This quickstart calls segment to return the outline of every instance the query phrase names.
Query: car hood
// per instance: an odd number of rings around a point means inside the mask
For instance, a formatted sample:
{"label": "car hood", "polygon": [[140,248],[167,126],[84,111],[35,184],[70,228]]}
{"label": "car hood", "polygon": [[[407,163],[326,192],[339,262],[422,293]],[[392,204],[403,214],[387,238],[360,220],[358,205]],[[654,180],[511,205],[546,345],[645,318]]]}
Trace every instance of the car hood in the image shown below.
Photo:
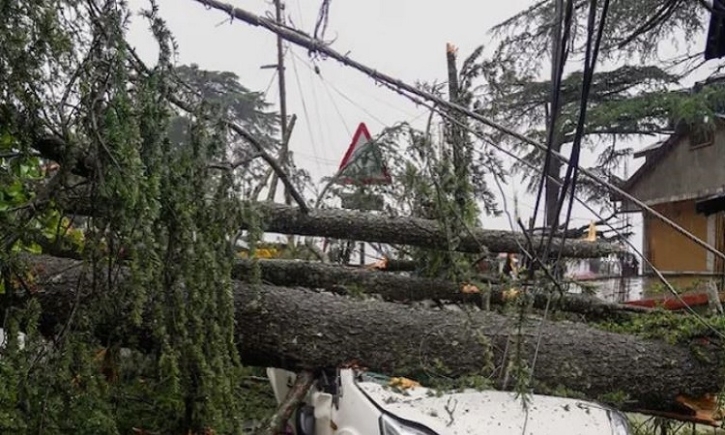
{"label": "car hood", "polygon": [[358,386],[370,399],[386,412],[398,418],[423,424],[440,435],[467,434],[530,435],[610,435],[622,433],[615,430],[615,419],[622,419],[612,410],[594,403],[543,395],[528,396],[529,400],[527,410],[522,406],[522,397],[517,397],[514,393],[495,391],[468,391],[436,396],[433,390],[421,387],[417,387],[405,390],[395,390],[374,382],[359,382]]}

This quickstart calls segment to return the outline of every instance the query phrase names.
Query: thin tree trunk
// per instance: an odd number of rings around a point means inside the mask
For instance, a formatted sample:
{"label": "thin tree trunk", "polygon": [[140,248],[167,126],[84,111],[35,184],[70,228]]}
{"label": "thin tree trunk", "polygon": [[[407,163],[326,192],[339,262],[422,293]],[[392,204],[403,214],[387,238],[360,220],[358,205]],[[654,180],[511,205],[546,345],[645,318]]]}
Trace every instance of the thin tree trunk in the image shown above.
{"label": "thin tree trunk", "polygon": [[[264,217],[265,232],[334,238],[391,244],[410,245],[433,249],[444,249],[449,245],[446,233],[436,221],[424,219],[405,217],[390,218],[386,216],[356,211],[332,209],[321,209],[311,210],[308,214],[300,213],[299,208],[271,203],[256,203]],[[456,247],[457,251],[481,254],[487,249],[492,252],[521,252],[521,247],[526,245],[526,239],[523,234],[510,231],[473,228],[469,231],[465,231],[458,235],[460,241]],[[563,247],[563,257],[588,258],[601,257],[620,252],[621,248],[614,245],[600,242],[589,242],[582,240],[566,240],[562,247],[561,239],[554,239],[552,247],[557,253]],[[532,236],[533,241],[537,247],[541,236]]]}
{"label": "thin tree trunk", "polygon": [[303,371],[297,375],[294,383],[278,409],[269,420],[266,427],[257,434],[260,435],[285,435],[285,427],[287,423],[299,404],[304,400],[305,396],[310,389],[314,382],[315,378],[313,373],[309,371]]}
{"label": "thin tree trunk", "polygon": [[[417,246],[430,249],[447,249],[449,236],[437,221],[410,217],[392,217],[366,212],[337,209],[314,209],[305,214],[297,207],[275,203],[255,202],[247,202],[246,206],[257,209],[262,214],[262,223],[264,231],[270,233],[291,234],[380,243]],[[479,254],[490,252],[518,253],[526,246],[527,240],[524,234],[510,231],[471,228],[457,235],[459,242],[455,247],[455,251]],[[610,243],[570,239],[565,240],[555,238],[551,246],[555,253],[561,248],[563,258],[598,258],[622,252],[622,248]],[[91,210],[78,195],[63,201],[65,212],[80,215],[89,215]],[[530,237],[537,248],[542,235],[535,235]],[[243,229],[248,229],[248,224],[243,224]]]}
{"label": "thin tree trunk", "polygon": [[[449,111],[451,117],[457,122],[449,122],[447,133],[447,143],[452,147],[453,165],[453,169],[455,176],[455,190],[454,195],[460,219],[465,219],[466,213],[466,208],[469,201],[467,187],[469,184],[469,175],[470,157],[467,151],[466,134],[462,127],[466,120],[458,111]],[[447,44],[446,51],[448,77],[449,99],[453,104],[461,104],[460,97],[460,90],[456,60],[456,48],[451,44]]]}

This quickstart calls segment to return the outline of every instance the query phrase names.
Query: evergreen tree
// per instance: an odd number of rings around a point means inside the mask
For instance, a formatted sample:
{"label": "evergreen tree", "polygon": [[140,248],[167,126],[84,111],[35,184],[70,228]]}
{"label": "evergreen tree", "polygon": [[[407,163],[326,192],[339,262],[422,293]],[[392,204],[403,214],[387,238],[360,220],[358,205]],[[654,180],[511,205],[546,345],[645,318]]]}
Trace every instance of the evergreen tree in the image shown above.
{"label": "evergreen tree", "polygon": [[[705,93],[688,91],[686,84],[689,76],[703,65],[697,60],[702,47],[694,47],[691,42],[706,28],[710,13],[697,2],[669,1],[665,2],[612,0],[609,6],[600,52],[600,61],[591,86],[584,135],[585,150],[596,158],[596,165],[588,168],[604,179],[623,175],[618,169],[631,152],[629,139],[648,137],[671,133],[676,125],[713,120],[712,114],[722,97],[723,87],[712,86]],[[495,27],[492,31],[498,43],[491,57],[481,62],[481,85],[475,102],[480,112],[517,131],[521,131],[544,144],[547,140],[546,127],[551,108],[551,80],[541,80],[540,71],[549,69],[554,31],[555,6],[553,1],[541,1]],[[582,85],[582,72],[572,72],[563,77],[560,96],[560,113],[553,137],[552,150],[560,152],[573,142]],[[586,39],[587,1],[573,1],[570,40],[566,45],[569,69],[579,70]],[[505,135],[486,129],[491,140],[513,149],[527,161],[543,167],[543,151],[530,149]],[[587,201],[607,207],[609,195],[598,186],[581,177],[577,188]],[[535,192],[540,180],[540,172],[536,173],[525,164],[517,164],[514,168],[528,180],[528,191]],[[546,180],[546,196],[548,204],[555,204],[559,191],[558,183]],[[548,175],[560,180],[562,164],[554,158]],[[673,45],[684,51],[673,57],[666,57],[662,52]],[[556,215],[554,207],[547,208],[547,222],[552,222]],[[601,16],[601,1],[597,8]]]}
{"label": "evergreen tree", "polygon": [[[238,233],[242,215],[254,212],[241,207],[242,184],[251,178],[249,165],[236,173],[213,163],[228,162],[235,156],[251,155],[246,145],[232,137],[225,124],[229,119],[256,133],[273,150],[274,116],[260,94],[245,89],[233,74],[171,64],[173,42],[154,4],[145,14],[161,50],[156,65],[150,69],[141,64],[124,39],[128,11],[123,4],[45,0],[34,2],[4,2],[0,7],[4,20],[0,30],[0,219],[3,229],[0,239],[0,298],[4,327],[11,339],[0,355],[0,433],[34,433],[125,434],[137,430],[153,433],[240,433],[242,421],[253,416],[239,377],[247,370],[240,365],[236,344],[231,268],[235,255],[232,236]],[[32,291],[33,271],[23,267],[23,252],[39,253],[46,248],[54,249],[71,234],[77,234],[70,254],[83,259],[89,294],[79,295],[69,322],[54,330],[44,329],[43,317],[31,297],[24,310],[13,309]],[[65,215],[65,207],[78,198],[91,206],[93,216],[82,223]],[[34,150],[40,150],[60,162],[59,170],[49,170]],[[171,94],[178,94],[193,111],[186,113],[169,103]],[[21,328],[28,336],[23,349],[14,339]]]}

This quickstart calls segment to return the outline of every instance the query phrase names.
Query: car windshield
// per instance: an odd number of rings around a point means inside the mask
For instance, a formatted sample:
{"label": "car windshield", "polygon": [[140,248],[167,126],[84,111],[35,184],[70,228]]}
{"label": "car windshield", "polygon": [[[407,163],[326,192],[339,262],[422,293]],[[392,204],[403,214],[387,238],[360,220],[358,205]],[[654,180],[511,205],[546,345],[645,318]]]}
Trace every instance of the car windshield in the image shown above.
{"label": "car windshield", "polygon": [[355,378],[356,382],[371,382],[386,386],[389,384],[391,378],[383,374],[371,372],[358,372]]}

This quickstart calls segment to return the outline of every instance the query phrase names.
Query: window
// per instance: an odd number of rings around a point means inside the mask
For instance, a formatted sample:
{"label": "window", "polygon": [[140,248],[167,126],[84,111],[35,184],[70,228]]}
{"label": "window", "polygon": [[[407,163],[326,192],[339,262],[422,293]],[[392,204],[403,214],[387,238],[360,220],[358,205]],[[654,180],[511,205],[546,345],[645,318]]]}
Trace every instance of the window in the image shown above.
{"label": "window", "polygon": [[697,149],[708,146],[713,144],[714,140],[714,133],[712,130],[705,127],[701,127],[693,130],[690,135],[690,149]]}

